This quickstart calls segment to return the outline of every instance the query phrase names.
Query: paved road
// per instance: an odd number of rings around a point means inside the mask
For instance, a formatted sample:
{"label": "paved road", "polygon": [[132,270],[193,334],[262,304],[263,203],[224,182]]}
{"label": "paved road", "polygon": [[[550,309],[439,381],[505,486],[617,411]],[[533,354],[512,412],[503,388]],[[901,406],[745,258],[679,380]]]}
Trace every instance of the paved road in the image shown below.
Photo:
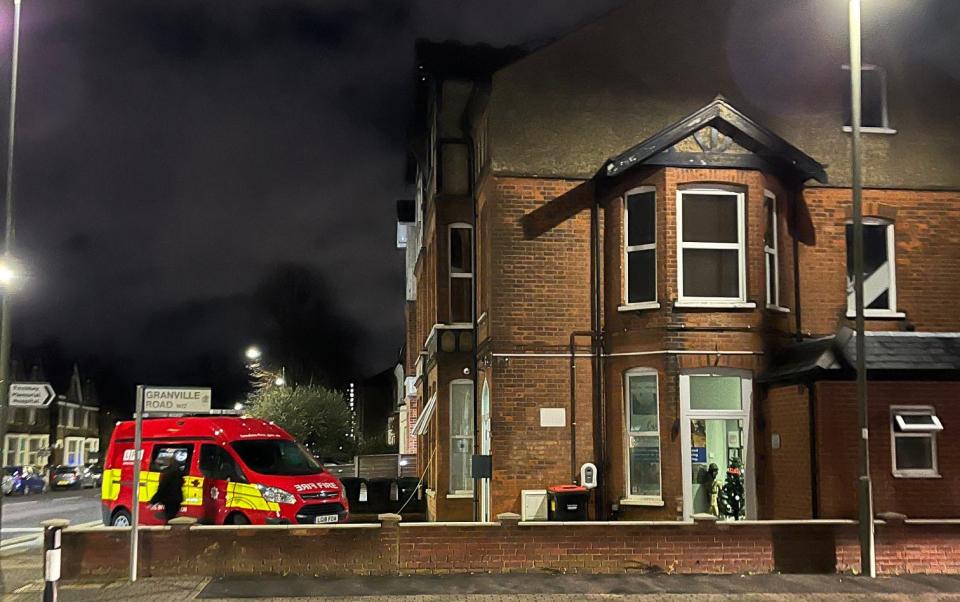
{"label": "paved road", "polygon": [[40,530],[39,522],[53,518],[65,518],[75,525],[101,520],[99,489],[57,491],[20,497],[21,496],[4,497],[2,530],[0,530],[0,539],[6,540],[23,536]]}

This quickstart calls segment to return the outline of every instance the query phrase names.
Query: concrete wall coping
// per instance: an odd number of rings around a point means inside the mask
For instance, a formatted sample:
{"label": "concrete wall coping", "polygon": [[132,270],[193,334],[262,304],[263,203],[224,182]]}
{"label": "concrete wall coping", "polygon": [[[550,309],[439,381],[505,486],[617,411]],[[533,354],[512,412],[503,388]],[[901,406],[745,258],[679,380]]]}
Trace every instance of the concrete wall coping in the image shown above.
{"label": "concrete wall coping", "polygon": [[908,525],[960,525],[960,518],[930,519],[913,519],[908,518],[903,521]]}
{"label": "concrete wall coping", "polygon": [[[692,521],[527,521],[520,522],[518,526],[531,527],[554,526],[558,525],[567,526],[649,526],[653,527],[672,526],[692,526],[705,523],[696,523]],[[845,519],[817,519],[815,520],[753,520],[709,522],[708,526],[716,525],[717,527],[734,526],[785,526],[794,525],[799,526],[856,525],[857,521]]]}
{"label": "concrete wall coping", "polygon": [[278,531],[301,530],[326,530],[349,529],[378,529],[382,526],[378,523],[347,523],[345,524],[294,524],[272,525],[196,525],[191,527],[190,530],[205,531],[209,530],[216,531],[221,531],[227,529],[232,529],[244,531],[255,530]]}
{"label": "concrete wall coping", "polygon": [[406,523],[400,522],[400,528],[425,527],[497,527],[502,526],[497,522],[426,522],[414,523],[410,522]]}

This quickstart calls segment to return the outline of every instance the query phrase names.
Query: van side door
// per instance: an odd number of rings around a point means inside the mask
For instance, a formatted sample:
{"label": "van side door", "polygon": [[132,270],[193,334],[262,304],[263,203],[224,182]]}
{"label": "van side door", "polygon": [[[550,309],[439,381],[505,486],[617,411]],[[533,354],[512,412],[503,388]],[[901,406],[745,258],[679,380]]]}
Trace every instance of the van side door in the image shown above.
{"label": "van side door", "polygon": [[203,519],[206,524],[224,524],[231,509],[227,507],[228,488],[230,483],[247,483],[245,477],[230,454],[219,445],[211,444],[202,444],[200,454],[200,469],[204,477],[204,502]]}

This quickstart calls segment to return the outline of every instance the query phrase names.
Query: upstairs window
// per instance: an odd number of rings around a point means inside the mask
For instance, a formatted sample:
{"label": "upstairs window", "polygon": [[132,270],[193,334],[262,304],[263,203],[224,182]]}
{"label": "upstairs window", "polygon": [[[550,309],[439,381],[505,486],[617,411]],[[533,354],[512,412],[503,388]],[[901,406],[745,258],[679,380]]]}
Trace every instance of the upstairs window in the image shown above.
{"label": "upstairs window", "polygon": [[[894,227],[892,222],[876,218],[863,218],[863,235],[864,315],[875,317],[891,316],[897,314],[896,305],[896,289],[894,247]],[[855,314],[854,270],[853,251],[853,223],[846,223],[847,290],[847,315],[851,317]]]}
{"label": "upstairs window", "polygon": [[449,300],[450,321],[454,323],[472,323],[473,276],[472,245],[472,227],[468,224],[452,224],[449,229]]}
{"label": "upstairs window", "polygon": [[[875,65],[863,65],[861,71],[861,128],[868,131],[893,133],[889,125],[887,102],[886,75],[884,69]],[[850,71],[849,65],[844,65],[843,68],[846,75],[843,94],[844,130],[850,132],[852,125],[850,87],[849,75]]]}
{"label": "upstairs window", "polygon": [[893,406],[891,410],[891,444],[892,466],[894,476],[903,478],[920,477],[938,477],[936,445],[936,435],[943,427],[933,408],[924,406]]}
{"label": "upstairs window", "polygon": [[764,209],[765,221],[764,246],[766,285],[766,306],[772,308],[780,308],[779,259],[779,249],[777,199],[771,191],[764,191]]}
{"label": "upstairs window", "polygon": [[679,305],[721,305],[742,304],[746,302],[744,237],[744,193],[723,189],[701,188],[678,191],[678,227]]}
{"label": "upstairs window", "polygon": [[655,189],[651,187],[644,187],[629,191],[624,198],[624,218],[623,229],[624,251],[624,298],[626,306],[651,305],[656,304],[656,228]]}

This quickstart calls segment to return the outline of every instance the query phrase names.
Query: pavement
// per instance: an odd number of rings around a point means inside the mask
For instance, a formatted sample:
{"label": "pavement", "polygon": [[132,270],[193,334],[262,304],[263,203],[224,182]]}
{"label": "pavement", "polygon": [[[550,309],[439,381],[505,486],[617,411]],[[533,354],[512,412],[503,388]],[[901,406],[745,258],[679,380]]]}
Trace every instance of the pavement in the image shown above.
{"label": "pavement", "polygon": [[[731,576],[635,575],[571,575],[537,574],[501,575],[474,574],[400,577],[303,578],[299,577],[260,577],[212,579],[193,577],[165,578],[144,578],[133,584],[128,581],[65,583],[60,586],[60,599],[69,602],[108,602],[135,599],[139,602],[159,602],[187,600],[310,600],[346,602],[426,602],[458,600],[473,602],[677,601],[708,602],[723,600],[771,601],[776,600],[823,601],[832,600],[883,600],[909,602],[960,600],[960,576],[918,575],[872,579],[843,575],[753,575]],[[40,554],[25,554],[3,561],[4,599],[12,602],[38,599],[43,589]]]}

